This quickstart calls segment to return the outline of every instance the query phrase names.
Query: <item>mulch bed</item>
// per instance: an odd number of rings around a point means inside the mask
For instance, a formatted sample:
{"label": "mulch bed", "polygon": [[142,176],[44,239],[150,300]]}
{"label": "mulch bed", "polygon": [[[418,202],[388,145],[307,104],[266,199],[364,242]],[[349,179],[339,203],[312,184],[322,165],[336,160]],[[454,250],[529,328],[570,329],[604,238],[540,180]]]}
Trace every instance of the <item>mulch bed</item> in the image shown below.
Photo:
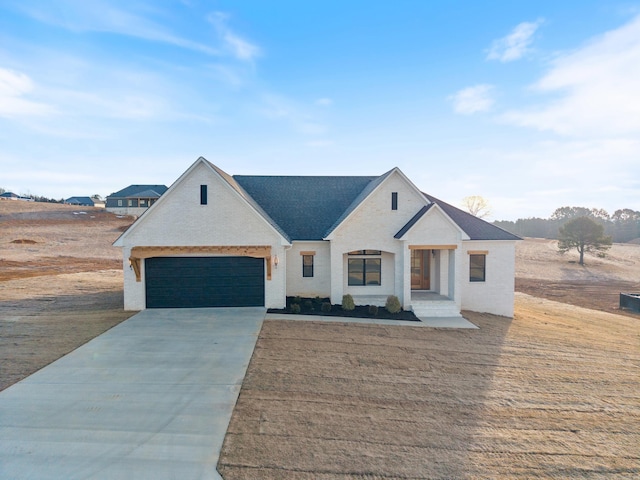
{"label": "mulch bed", "polygon": [[[351,318],[368,318],[419,322],[420,320],[410,311],[401,310],[400,312],[393,314],[389,312],[383,307],[378,307],[377,314],[373,315],[370,313],[368,305],[364,306],[358,305],[352,311],[343,310],[341,305],[335,304],[331,306],[331,311],[326,312],[321,310],[321,301],[314,299],[302,299],[300,303],[301,311],[295,313],[291,311],[291,298],[287,297],[287,308],[283,309],[268,309],[267,313],[290,315],[292,314],[318,316],[346,317]],[[323,301],[328,301],[328,299],[320,299]]]}

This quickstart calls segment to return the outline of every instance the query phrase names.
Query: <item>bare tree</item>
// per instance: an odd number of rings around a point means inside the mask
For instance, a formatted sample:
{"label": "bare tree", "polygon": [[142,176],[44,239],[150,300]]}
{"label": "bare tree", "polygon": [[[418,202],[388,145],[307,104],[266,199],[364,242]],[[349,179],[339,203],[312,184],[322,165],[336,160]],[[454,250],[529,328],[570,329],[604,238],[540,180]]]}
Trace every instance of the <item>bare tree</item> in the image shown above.
{"label": "bare tree", "polygon": [[475,216],[479,218],[485,218],[491,214],[491,208],[489,203],[486,199],[481,196],[473,195],[475,196],[467,196],[462,200],[462,204],[466,211]]}

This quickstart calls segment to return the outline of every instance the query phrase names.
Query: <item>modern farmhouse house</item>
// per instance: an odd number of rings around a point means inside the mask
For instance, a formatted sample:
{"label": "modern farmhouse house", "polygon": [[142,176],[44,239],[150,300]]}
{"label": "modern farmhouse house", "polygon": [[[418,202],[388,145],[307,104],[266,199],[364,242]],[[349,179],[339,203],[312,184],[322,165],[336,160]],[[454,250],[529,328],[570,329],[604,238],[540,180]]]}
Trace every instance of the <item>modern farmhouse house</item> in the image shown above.
{"label": "modern farmhouse house", "polygon": [[330,297],[333,303],[341,303],[343,294],[352,294],[357,304],[384,304],[387,295],[397,295],[405,309],[413,309],[425,316],[454,316],[463,309],[513,316],[515,245],[518,237],[422,192],[396,167],[381,176],[231,176],[201,157],[113,244],[123,248],[125,309],[237,306],[285,307],[286,296]]}

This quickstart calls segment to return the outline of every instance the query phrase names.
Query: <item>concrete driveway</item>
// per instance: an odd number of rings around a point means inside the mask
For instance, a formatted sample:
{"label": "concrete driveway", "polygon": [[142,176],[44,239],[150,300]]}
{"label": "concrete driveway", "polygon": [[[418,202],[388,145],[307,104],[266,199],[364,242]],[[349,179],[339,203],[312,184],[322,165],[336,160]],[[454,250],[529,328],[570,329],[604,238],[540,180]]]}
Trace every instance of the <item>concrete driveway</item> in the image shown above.
{"label": "concrete driveway", "polygon": [[143,311],[43,369],[0,393],[0,479],[137,479],[220,479],[216,466],[226,430],[265,315],[264,308],[218,308],[212,309],[175,309]]}

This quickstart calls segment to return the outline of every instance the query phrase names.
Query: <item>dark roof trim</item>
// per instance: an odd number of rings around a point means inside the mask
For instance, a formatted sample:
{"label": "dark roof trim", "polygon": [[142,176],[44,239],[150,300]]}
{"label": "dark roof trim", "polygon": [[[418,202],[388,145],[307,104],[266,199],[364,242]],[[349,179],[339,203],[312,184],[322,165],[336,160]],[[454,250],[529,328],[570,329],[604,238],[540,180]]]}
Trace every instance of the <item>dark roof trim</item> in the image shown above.
{"label": "dark roof trim", "polygon": [[393,237],[399,239],[405,235],[424,215],[435,203],[431,203],[426,205],[420,209],[416,215]]}
{"label": "dark roof trim", "polygon": [[423,194],[428,200],[436,204],[469,236],[470,240],[503,240],[508,241],[521,240],[521,238],[503,229],[485,221],[434,197],[423,192]]}

